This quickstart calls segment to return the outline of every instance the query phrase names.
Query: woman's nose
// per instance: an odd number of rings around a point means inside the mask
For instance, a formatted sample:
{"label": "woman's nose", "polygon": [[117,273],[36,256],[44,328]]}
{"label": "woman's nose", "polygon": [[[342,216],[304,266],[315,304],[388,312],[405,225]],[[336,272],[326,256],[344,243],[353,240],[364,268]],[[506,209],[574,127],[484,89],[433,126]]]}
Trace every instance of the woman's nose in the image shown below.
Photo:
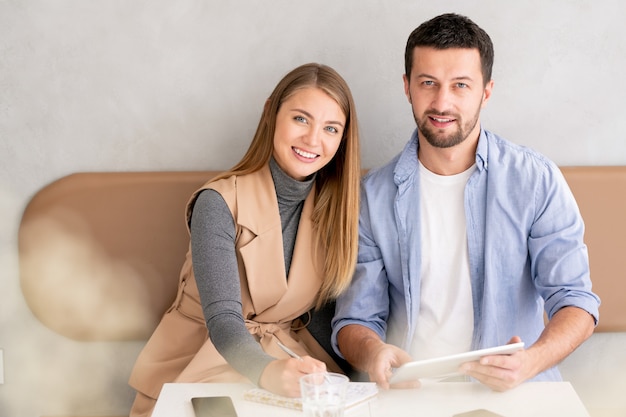
{"label": "woman's nose", "polygon": [[306,144],[311,145],[317,145],[320,143],[321,139],[321,128],[314,126],[312,126],[307,132],[304,136],[304,140]]}

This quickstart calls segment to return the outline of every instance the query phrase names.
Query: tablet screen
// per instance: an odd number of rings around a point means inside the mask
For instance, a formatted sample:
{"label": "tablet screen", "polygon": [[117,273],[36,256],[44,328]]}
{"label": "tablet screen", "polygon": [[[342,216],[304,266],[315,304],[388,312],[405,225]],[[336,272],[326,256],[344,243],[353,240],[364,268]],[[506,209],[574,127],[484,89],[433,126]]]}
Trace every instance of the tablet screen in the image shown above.
{"label": "tablet screen", "polygon": [[518,343],[510,344],[441,357],[419,361],[409,362],[396,369],[390,380],[391,384],[407,381],[425,378],[438,378],[459,375],[458,369],[462,363],[477,360],[484,356],[499,354],[510,354],[522,349],[524,345],[523,341]]}

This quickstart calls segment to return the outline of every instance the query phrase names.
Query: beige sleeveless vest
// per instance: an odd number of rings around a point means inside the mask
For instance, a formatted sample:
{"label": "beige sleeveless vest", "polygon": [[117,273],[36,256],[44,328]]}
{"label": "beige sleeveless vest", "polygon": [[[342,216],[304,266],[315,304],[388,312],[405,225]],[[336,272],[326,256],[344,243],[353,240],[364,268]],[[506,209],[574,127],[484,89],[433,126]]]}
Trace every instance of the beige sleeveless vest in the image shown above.
{"label": "beige sleeveless vest", "polygon": [[[342,372],[297,318],[314,307],[322,280],[324,250],[313,251],[314,242],[311,218],[315,189],[311,191],[304,204],[297,235],[288,280],[285,273],[281,223],[275,190],[268,165],[260,170],[245,176],[234,176],[214,182],[210,181],[193,194],[187,206],[186,216],[188,225],[196,197],[204,189],[214,189],[221,194],[233,215],[236,227],[236,250],[240,274],[243,314],[247,327],[268,354],[277,358],[288,358],[287,354],[275,342],[280,341],[300,355],[309,355],[325,362],[329,371]],[[177,297],[142,352],[132,373],[130,383],[137,390],[153,398],[157,397],[163,382],[236,382],[248,380],[228,365],[212,344],[208,336],[192,265],[190,249],[181,271]]]}

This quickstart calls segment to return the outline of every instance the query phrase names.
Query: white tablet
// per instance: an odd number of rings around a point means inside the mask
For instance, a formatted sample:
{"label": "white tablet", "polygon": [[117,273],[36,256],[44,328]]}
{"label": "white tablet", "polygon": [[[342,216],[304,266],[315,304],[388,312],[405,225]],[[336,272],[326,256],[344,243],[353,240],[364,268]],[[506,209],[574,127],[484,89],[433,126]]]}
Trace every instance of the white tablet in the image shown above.
{"label": "white tablet", "polygon": [[460,374],[458,369],[463,363],[478,360],[484,356],[502,354],[510,354],[522,349],[525,346],[523,341],[518,343],[510,344],[452,355],[436,358],[406,363],[395,370],[390,380],[391,384],[407,381],[425,378],[437,378],[453,376]]}

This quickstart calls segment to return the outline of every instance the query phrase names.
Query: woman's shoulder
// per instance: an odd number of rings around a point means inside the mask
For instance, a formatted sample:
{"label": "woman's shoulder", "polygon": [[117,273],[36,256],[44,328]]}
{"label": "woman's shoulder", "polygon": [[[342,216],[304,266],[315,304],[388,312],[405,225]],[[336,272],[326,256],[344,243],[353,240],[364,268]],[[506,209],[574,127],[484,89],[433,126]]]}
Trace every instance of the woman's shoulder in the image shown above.
{"label": "woman's shoulder", "polygon": [[193,212],[197,204],[200,203],[200,207],[210,207],[214,208],[216,204],[221,206],[222,205],[229,206],[227,200],[230,200],[228,196],[234,195],[236,190],[236,176],[232,175],[227,177],[217,179],[213,178],[209,180],[193,192],[187,203],[186,210],[186,215],[187,221],[189,224]]}
{"label": "woman's shoulder", "polygon": [[208,181],[201,187],[199,191],[207,189],[212,189],[222,194],[236,188],[236,186],[238,175],[232,175],[216,179],[212,179]]}

